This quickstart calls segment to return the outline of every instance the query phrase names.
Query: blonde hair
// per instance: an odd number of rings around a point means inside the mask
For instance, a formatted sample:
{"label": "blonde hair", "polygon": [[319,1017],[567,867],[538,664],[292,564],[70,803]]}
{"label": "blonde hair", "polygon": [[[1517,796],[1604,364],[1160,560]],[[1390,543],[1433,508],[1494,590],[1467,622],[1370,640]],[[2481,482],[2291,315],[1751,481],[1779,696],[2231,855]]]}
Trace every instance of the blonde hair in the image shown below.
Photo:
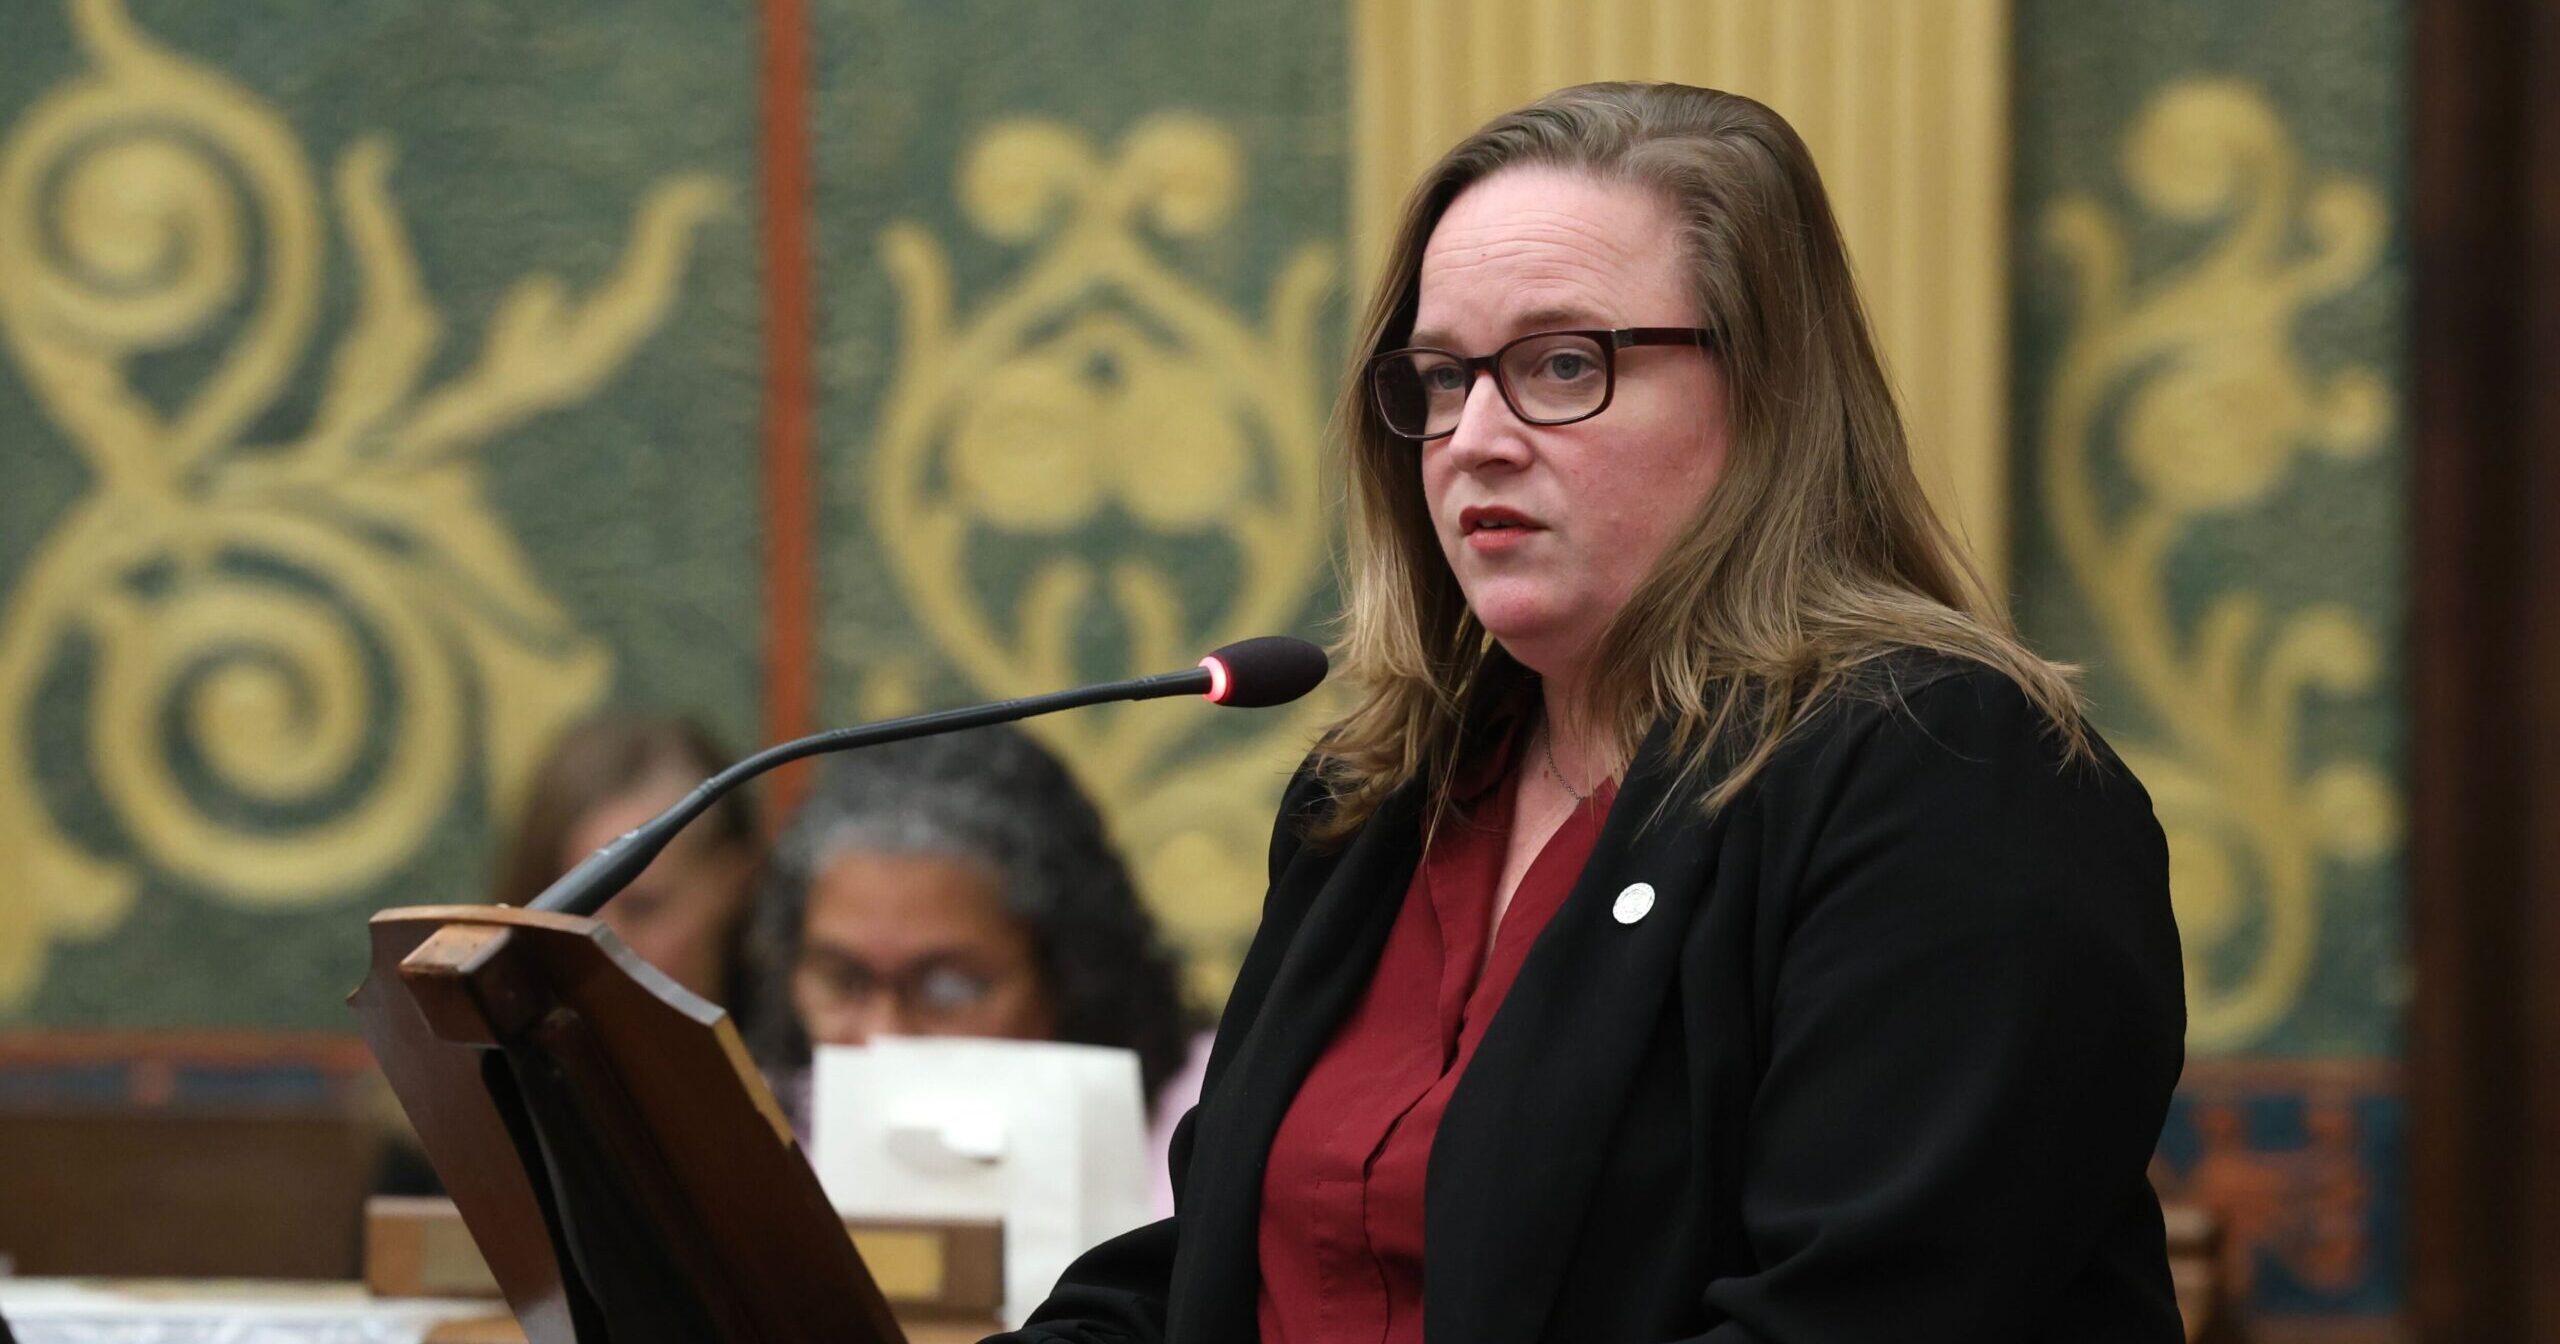
{"label": "blonde hair", "polygon": [[1624,760],[1667,717],[1682,769],[1711,779],[1704,807],[1727,804],[1801,724],[1852,684],[1851,673],[1896,650],[1926,650],[1984,664],[2013,679],[2076,757],[2090,749],[2070,673],[2023,648],[2003,608],[1925,499],[1820,178],[1801,138],[1769,107],[1732,93],[1668,84],[1608,83],[1570,87],[1496,118],[1452,149],[1424,175],[1404,209],[1336,415],[1350,498],[1337,666],[1357,699],[1317,748],[1334,800],[1318,838],[1347,835],[1407,781],[1431,779],[1434,816],[1478,716],[1528,693],[1533,678],[1496,647],[1468,607],[1432,533],[1413,444],[1386,431],[1365,388],[1366,360],[1409,339],[1424,247],[1448,205],[1470,185],[1513,165],[1557,167],[1662,193],[1674,207],[1697,306],[1728,384],[1728,458],[1716,486],[1617,614],[1597,647],[1582,712]]}

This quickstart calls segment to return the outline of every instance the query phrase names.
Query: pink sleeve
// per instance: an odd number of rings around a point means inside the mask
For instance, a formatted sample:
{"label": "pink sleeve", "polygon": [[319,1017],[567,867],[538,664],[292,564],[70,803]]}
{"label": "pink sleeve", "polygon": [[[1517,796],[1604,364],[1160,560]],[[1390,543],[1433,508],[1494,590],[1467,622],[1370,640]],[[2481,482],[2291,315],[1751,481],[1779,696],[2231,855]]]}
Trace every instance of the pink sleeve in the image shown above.
{"label": "pink sleeve", "polygon": [[1181,1119],[1198,1101],[1213,1033],[1203,1032],[1194,1037],[1186,1066],[1166,1083],[1155,1104],[1150,1130],[1150,1205],[1156,1217],[1170,1216],[1175,1211],[1169,1167],[1169,1150],[1172,1136]]}

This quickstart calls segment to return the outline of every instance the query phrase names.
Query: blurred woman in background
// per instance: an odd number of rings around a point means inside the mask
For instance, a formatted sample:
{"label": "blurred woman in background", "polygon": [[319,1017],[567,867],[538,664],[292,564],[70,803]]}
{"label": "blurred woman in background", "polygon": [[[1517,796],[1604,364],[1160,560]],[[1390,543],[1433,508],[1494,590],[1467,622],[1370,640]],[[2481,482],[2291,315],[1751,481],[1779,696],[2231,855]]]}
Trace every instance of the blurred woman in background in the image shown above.
{"label": "blurred woman in background", "polygon": [[[496,870],[491,903],[523,907],[591,852],[662,811],[732,759],[701,724],[682,715],[610,709],[576,723],[555,740],[537,767]],[[752,1029],[738,1008],[747,899],[761,860],[759,831],[751,797],[733,791],[687,827],[599,916],[641,958],[697,995],[731,1008],[742,1032]],[[443,1188],[386,1087],[375,1098],[386,1139],[373,1182],[375,1194],[434,1195]]]}
{"label": "blurred woman in background", "polygon": [[1007,726],[884,745],[836,757],[777,841],[750,934],[752,1044],[803,1131],[811,1044],[860,1045],[876,1034],[1046,1040],[1127,1048],[1136,1054],[1160,1158],[1173,1123],[1197,1094],[1193,1021],[1182,1002],[1178,969],[1093,806],[1063,765],[1028,736]]}
{"label": "blurred woman in background", "polygon": [[[516,830],[498,866],[492,901],[521,907],[592,852],[667,808],[732,759],[699,723],[679,715],[609,710],[574,725],[554,743],[531,780]],[[599,916],[635,953],[694,993],[733,1009],[748,898],[760,861],[758,824],[750,796],[733,791],[683,830],[631,885],[606,905]]]}

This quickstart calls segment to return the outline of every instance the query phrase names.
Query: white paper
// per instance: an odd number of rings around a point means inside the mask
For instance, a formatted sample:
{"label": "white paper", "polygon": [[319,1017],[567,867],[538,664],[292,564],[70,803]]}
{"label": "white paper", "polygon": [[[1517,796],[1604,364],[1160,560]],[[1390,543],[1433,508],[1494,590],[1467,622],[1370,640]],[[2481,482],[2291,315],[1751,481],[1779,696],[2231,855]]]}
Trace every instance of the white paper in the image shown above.
{"label": "white paper", "polygon": [[821,1047],[813,1058],[810,1158],[831,1200],[843,1214],[864,1217],[996,1219],[1004,1224],[1006,1320],[1015,1329],[1046,1296],[1067,1264],[1091,1246],[1148,1221],[1146,1135],[1136,1055],[1123,1049],[1064,1044],[953,1038],[881,1038],[864,1047]]}
{"label": "white paper", "polygon": [[504,1310],[497,1301],[388,1300],[368,1298],[361,1285],[209,1280],[63,1280],[0,1278],[0,1312],[23,1344],[418,1344],[440,1323],[487,1318]]}

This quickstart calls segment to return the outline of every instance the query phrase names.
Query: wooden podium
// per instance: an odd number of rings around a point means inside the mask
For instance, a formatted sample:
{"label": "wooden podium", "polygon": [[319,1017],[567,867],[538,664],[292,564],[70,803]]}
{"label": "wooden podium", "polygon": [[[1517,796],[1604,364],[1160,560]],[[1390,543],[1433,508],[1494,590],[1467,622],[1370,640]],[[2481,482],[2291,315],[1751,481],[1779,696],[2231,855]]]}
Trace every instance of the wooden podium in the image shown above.
{"label": "wooden podium", "polygon": [[725,1013],[647,966],[592,918],[497,907],[421,907],[389,910],[372,918],[370,973],[351,999],[369,1044],[531,1344],[702,1344],[707,1341],[828,1341],[832,1344],[903,1344],[906,1340]]}

